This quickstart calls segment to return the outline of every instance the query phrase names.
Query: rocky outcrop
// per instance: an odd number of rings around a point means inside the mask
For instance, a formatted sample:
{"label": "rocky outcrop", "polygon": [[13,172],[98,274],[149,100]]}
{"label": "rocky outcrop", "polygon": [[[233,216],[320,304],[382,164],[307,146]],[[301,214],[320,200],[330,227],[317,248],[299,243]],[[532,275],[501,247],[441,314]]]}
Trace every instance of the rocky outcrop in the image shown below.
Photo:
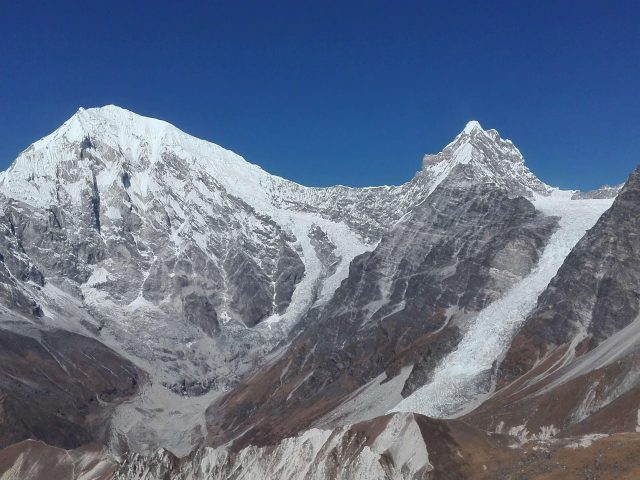
{"label": "rocky outcrop", "polygon": [[524,440],[503,434],[489,434],[458,421],[432,420],[419,415],[395,414],[333,430],[312,430],[284,440],[276,445],[261,448],[249,447],[241,450],[202,448],[184,457],[177,457],[164,449],[147,456],[135,454],[114,457],[96,447],[85,447],[70,451],[55,448],[39,442],[25,441],[0,451],[0,480],[53,480],[73,478],[80,480],[109,480],[204,479],[237,480],[267,478],[271,480],[315,479],[348,480],[358,479],[411,480],[484,480],[521,478],[545,480],[592,478],[611,480],[636,478],[640,471],[637,451],[640,446],[640,433],[578,436],[559,440],[546,438]]}

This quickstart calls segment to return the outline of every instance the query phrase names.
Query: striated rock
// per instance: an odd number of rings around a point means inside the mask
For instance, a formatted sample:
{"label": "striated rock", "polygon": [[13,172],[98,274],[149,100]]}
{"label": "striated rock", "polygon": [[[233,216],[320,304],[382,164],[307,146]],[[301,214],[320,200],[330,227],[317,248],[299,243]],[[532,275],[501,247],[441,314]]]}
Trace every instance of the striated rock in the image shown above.
{"label": "striated rock", "polygon": [[87,443],[108,440],[109,432],[109,418],[116,406],[134,395],[145,375],[132,364],[95,340],[65,331],[32,332],[33,337],[18,334],[2,329],[0,333],[0,448],[29,438],[41,440],[54,446],[74,448]]}
{"label": "striated rock", "polygon": [[640,249],[640,169],[636,169],[620,192],[612,206],[574,248],[555,277],[540,297],[537,305],[514,340],[504,360],[498,368],[498,391],[465,419],[488,430],[537,432],[552,426],[554,436],[578,435],[638,431],[638,403],[640,399],[640,376],[637,371],[640,358],[640,282],[638,256]]}

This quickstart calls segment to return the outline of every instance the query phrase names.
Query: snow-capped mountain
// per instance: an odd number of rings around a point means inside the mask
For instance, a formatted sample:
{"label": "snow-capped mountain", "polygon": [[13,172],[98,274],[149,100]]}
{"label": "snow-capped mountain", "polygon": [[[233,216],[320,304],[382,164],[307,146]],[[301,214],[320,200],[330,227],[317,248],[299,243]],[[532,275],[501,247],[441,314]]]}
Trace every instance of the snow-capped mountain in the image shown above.
{"label": "snow-capped mountain", "polygon": [[[111,345],[142,357],[165,384],[187,385],[191,394],[208,388],[217,378],[229,383],[269,347],[315,305],[328,301],[342,280],[347,277],[350,260],[375,246],[383,232],[423,201],[458,167],[466,165],[476,181],[493,182],[516,195],[548,194],[549,188],[530,174],[515,146],[472,121],[439,155],[425,157],[424,166],[411,182],[398,187],[355,188],[308,188],[271,175],[224,148],[192,137],[163,121],[142,117],[114,106],[79,111],[53,133],[30,146],[0,178],[0,192],[7,200],[4,211],[18,227],[26,255],[46,279],[36,301],[46,316],[72,301],[89,312],[76,322],[91,325],[103,336],[112,336]],[[145,338],[145,351],[140,351],[139,338]]]}
{"label": "snow-capped mountain", "polygon": [[[350,260],[373,244],[379,226],[357,207],[363,200],[360,191],[347,190],[346,196],[354,211],[353,225],[363,224],[361,230],[316,211],[332,203],[332,191],[308,189],[271,175],[222,147],[190,137],[167,123],[142,117],[116,107],[80,110],[58,130],[26,149],[0,180],[0,191],[8,199],[4,215],[16,217],[14,223],[29,226],[17,234],[31,237],[23,243],[27,254],[47,279],[40,303],[46,313],[73,301],[89,310],[90,318],[83,319],[104,334],[115,337],[113,343],[146,359],[166,383],[210,382],[220,377],[230,382],[250,356],[239,343],[261,346],[272,327],[285,329],[312,305],[328,297],[346,274]],[[230,367],[229,357],[237,357],[239,365]],[[140,351],[139,338],[144,338],[146,351]],[[268,327],[253,330],[261,322]]]}
{"label": "snow-capped mountain", "polygon": [[[287,457],[304,455],[327,478],[423,478],[445,469],[456,450],[429,439],[424,452],[408,451],[405,444],[426,441],[425,432],[458,431],[455,445],[466,449],[467,430],[443,420],[433,421],[412,413],[444,418],[464,416],[483,429],[501,430],[482,411],[502,404],[498,393],[535,367],[549,351],[560,351],[574,332],[588,327],[583,312],[595,301],[588,295],[574,295],[570,329],[561,320],[534,334],[530,330],[567,302],[565,293],[580,271],[601,263],[579,264],[580,251],[611,252],[605,269],[619,271],[620,251],[597,239],[602,229],[625,245],[637,234],[634,222],[612,233],[615,223],[632,217],[633,181],[606,214],[620,188],[611,187],[585,193],[554,189],[535,177],[512,142],[472,121],[438,154],[424,156],[422,167],[409,182],[398,186],[309,188],[270,174],[220,146],[193,137],[163,121],[142,117],[117,106],[80,110],[53,133],[28,147],[0,177],[0,342],[6,346],[0,374],[0,448],[31,437],[65,449],[99,441],[108,451],[100,453],[100,473],[120,471],[121,478],[147,478],[155,472],[187,478],[208,478],[198,462],[209,465],[224,478],[233,478],[234,467],[275,479],[309,475],[305,461],[283,470]],[[632,309],[603,308],[609,317],[595,321],[600,344],[629,322]],[[640,288],[632,274],[627,282],[615,296],[630,306]],[[514,346],[534,343],[529,355],[520,356]],[[114,470],[112,453],[125,454],[124,464]],[[506,436],[491,447],[507,455]],[[31,452],[59,453],[29,444],[21,444]],[[503,425],[521,432],[514,417]],[[159,447],[174,453],[152,456]]]}

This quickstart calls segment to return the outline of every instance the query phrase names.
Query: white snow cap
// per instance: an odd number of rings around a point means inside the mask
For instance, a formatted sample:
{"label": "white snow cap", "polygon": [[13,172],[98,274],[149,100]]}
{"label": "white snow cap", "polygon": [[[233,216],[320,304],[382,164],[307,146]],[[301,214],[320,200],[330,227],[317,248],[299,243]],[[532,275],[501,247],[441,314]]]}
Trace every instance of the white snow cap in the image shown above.
{"label": "white snow cap", "polygon": [[477,130],[483,130],[479,122],[475,120],[470,120],[466,125],[463,131],[463,133],[470,134],[474,131]]}

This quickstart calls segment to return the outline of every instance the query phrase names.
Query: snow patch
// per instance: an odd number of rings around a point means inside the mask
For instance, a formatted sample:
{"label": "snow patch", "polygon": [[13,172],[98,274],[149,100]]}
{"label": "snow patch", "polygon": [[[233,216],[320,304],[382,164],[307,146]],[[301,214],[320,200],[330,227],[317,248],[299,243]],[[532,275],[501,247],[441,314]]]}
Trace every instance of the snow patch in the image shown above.
{"label": "snow patch", "polygon": [[590,434],[582,436],[575,441],[566,445],[566,448],[575,449],[583,448],[587,448],[591,446],[593,442],[598,440],[610,436],[607,434],[601,434],[595,433],[597,434]]}
{"label": "snow patch", "polygon": [[549,441],[555,437],[560,431],[553,425],[541,426],[539,432],[535,434],[530,433],[525,424],[512,427],[508,430],[507,434],[517,439],[520,445],[533,441]]}

